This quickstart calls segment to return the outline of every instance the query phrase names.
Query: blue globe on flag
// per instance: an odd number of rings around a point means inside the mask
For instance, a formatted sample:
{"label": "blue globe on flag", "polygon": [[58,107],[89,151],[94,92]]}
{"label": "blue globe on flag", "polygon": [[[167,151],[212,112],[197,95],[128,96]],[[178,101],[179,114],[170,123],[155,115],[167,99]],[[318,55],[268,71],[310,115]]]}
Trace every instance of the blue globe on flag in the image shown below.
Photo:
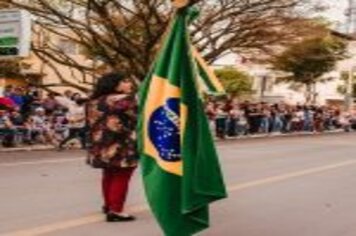
{"label": "blue globe on flag", "polygon": [[148,126],[149,133],[149,137],[154,146],[159,154],[160,158],[168,162],[176,162],[181,160],[180,143],[180,127],[179,123],[180,119],[179,117],[180,107],[180,100],[177,98],[171,98],[166,101],[166,104],[156,109],[152,114],[149,120]]}

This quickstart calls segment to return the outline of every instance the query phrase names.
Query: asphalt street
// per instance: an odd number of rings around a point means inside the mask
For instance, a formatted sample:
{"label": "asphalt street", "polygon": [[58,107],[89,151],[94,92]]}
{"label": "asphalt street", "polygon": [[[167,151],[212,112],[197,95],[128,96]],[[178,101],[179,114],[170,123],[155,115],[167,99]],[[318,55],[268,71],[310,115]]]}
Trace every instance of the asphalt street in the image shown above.
{"label": "asphalt street", "polygon": [[[229,198],[214,204],[211,209],[211,228],[199,234],[205,236],[356,236],[356,133],[319,136],[227,141],[218,143],[218,149],[223,167],[226,183],[229,189]],[[84,162],[85,153],[78,151],[57,152],[53,151],[0,153],[0,236],[15,236],[43,235],[52,236],[116,236],[120,235],[131,236],[158,236],[162,235],[145,202],[139,171],[136,172],[129,195],[128,209],[138,217],[138,221],[127,223],[106,223],[100,212],[101,203],[100,186],[100,171],[89,168]]]}

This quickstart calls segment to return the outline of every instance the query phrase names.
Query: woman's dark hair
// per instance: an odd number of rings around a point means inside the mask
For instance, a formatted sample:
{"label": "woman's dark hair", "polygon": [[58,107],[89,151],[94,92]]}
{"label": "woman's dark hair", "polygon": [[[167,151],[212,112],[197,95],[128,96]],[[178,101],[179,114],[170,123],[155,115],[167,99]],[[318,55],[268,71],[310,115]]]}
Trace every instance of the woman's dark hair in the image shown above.
{"label": "woman's dark hair", "polygon": [[116,73],[111,73],[104,75],[98,79],[93,91],[92,96],[91,94],[91,99],[95,99],[100,97],[103,96],[112,94],[116,93],[116,88],[119,83],[124,79],[124,76],[122,74]]}
{"label": "woman's dark hair", "polygon": [[78,99],[75,101],[77,105],[79,105],[80,106],[85,104],[85,103],[89,100],[85,98],[82,98]]}
{"label": "woman's dark hair", "polygon": [[73,93],[71,97],[71,100],[75,101],[77,96],[81,97],[81,94],[76,92],[77,93]]}

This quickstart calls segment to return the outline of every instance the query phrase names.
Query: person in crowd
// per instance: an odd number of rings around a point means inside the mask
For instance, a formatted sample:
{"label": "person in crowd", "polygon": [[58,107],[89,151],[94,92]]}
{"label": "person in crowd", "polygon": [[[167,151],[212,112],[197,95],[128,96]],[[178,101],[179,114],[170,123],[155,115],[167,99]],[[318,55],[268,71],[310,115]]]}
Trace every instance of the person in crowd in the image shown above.
{"label": "person in crowd", "polygon": [[297,126],[296,125],[296,130],[294,131],[299,132],[303,131],[304,126],[305,122],[304,109],[302,106],[297,106],[296,111],[296,116],[299,122]]}
{"label": "person in crowd", "polygon": [[16,136],[20,137],[20,140],[25,143],[30,144],[32,144],[31,135],[31,130],[29,126],[29,125],[24,117],[19,111],[18,109],[14,109],[14,110],[10,112],[10,120],[13,125],[13,126],[16,131]]}
{"label": "person in crowd", "polygon": [[137,125],[137,112],[138,110],[133,81],[119,74],[113,73],[105,75],[99,79],[95,86],[94,91],[87,105],[87,114],[90,144],[88,154],[88,163],[95,168],[99,168],[103,169],[102,182],[102,188],[104,203],[103,210],[106,215],[106,221],[111,222],[130,221],[135,220],[135,217],[124,212],[124,206],[126,199],[130,179],[137,166],[138,160],[137,142],[135,130]]}
{"label": "person in crowd", "polygon": [[261,124],[263,116],[262,111],[262,105],[260,104],[251,104],[246,107],[246,114],[249,125],[249,133],[253,135],[254,134],[256,134],[260,132]]}
{"label": "person in crowd", "polygon": [[284,118],[283,120],[283,124],[282,133],[289,133],[291,130],[291,125],[292,121],[293,113],[291,106],[285,105],[281,106],[281,113],[282,113]]}
{"label": "person in crowd", "polygon": [[67,118],[69,130],[69,134],[66,138],[61,141],[58,148],[59,150],[63,150],[63,146],[71,140],[77,138],[80,140],[82,149],[86,149],[86,133],[85,104],[87,100],[82,98],[76,98],[75,103],[76,101],[76,106],[71,106],[67,114]]}
{"label": "person in crowd", "polygon": [[59,95],[57,94],[52,92],[47,95],[47,96],[43,101],[42,105],[45,110],[47,116],[48,114],[48,116],[52,115],[53,112],[59,109],[59,104],[57,100],[54,98]]}
{"label": "person in crowd", "polygon": [[9,115],[7,111],[5,110],[0,110],[0,134],[2,142],[2,145],[5,147],[11,147],[15,146],[15,129],[9,117]]}
{"label": "person in crowd", "polygon": [[296,132],[298,129],[298,125],[300,124],[300,120],[298,116],[297,115],[297,107],[292,107],[288,108],[290,109],[291,118],[290,123],[290,127],[289,132]]}
{"label": "person in crowd", "polygon": [[73,101],[73,92],[70,90],[66,90],[63,95],[64,96],[55,96],[55,99],[61,106],[66,108],[69,109],[69,107],[74,106],[75,106],[75,101]]}
{"label": "person in crowd", "polygon": [[55,140],[57,140],[58,143],[62,142],[69,134],[69,127],[67,118],[66,113],[66,109],[61,107],[53,112],[52,117],[52,124]]}
{"label": "person in crowd", "polygon": [[232,137],[236,137],[238,134],[237,124],[240,113],[239,107],[237,104],[231,103],[230,104],[228,112],[227,129],[227,136]]}
{"label": "person in crowd", "polygon": [[206,106],[205,105],[205,110],[208,120],[210,129],[214,137],[215,135],[215,119],[216,117],[215,106],[213,102],[208,102]]}
{"label": "person in crowd", "polygon": [[24,105],[24,98],[23,89],[20,87],[18,87],[14,89],[12,95],[11,93],[8,97],[15,103],[17,107],[21,110],[23,105]]}
{"label": "person in crowd", "polygon": [[41,107],[37,107],[34,114],[29,119],[29,125],[31,129],[31,137],[34,139],[38,139],[40,142],[45,144],[48,143],[55,145],[55,143],[53,131],[51,128],[51,123],[49,117],[47,117],[45,113],[45,109]]}
{"label": "person in crowd", "polygon": [[303,131],[311,132],[314,131],[314,126],[313,122],[314,118],[314,112],[311,106],[305,106],[303,110],[304,122],[303,127]]}
{"label": "person in crowd", "polygon": [[17,106],[16,105],[10,98],[6,97],[0,97],[0,109],[5,110],[13,109]]}
{"label": "person in crowd", "polygon": [[333,116],[332,117],[333,109],[331,108],[326,108],[328,107],[324,108],[323,114],[323,118],[322,118],[323,120],[324,130],[332,130],[333,126],[332,120]]}
{"label": "person in crowd", "polygon": [[27,94],[32,97],[33,97],[34,100],[36,100],[40,99],[41,95],[41,93],[38,87],[37,87],[33,85],[29,85],[27,89]]}
{"label": "person in crowd", "polygon": [[324,130],[324,121],[323,123],[324,116],[324,112],[323,108],[315,108],[314,115],[314,123],[313,121],[314,131],[317,132],[323,132]]}
{"label": "person in crowd", "polygon": [[14,89],[13,85],[8,85],[6,86],[5,87],[3,92],[3,96],[6,97],[10,97],[13,93]]}
{"label": "person in crowd", "polygon": [[71,100],[75,102],[78,100],[81,100],[82,99],[82,95],[79,93],[73,93],[71,97]]}
{"label": "person in crowd", "polygon": [[[27,87],[24,92],[23,98],[23,102],[22,109],[19,111],[23,116],[26,120],[31,114],[31,112],[33,112],[35,105],[35,101],[36,99],[30,91],[30,89],[31,88]],[[39,99],[38,97],[37,99]]]}
{"label": "person in crowd", "polygon": [[356,111],[355,109],[351,112],[350,116],[351,114],[351,119],[350,121],[351,125],[351,129],[356,131]]}
{"label": "person in crowd", "polygon": [[275,105],[271,106],[271,117],[272,117],[271,121],[272,125],[270,131],[270,132],[275,133],[279,133],[281,132],[283,128],[284,118],[283,114],[280,110],[280,108],[278,104],[273,104]]}
{"label": "person in crowd", "polygon": [[262,109],[262,114],[260,127],[260,131],[263,133],[269,133],[271,128],[273,125],[273,121],[272,112],[269,106],[265,104],[263,104]]}
{"label": "person in crowd", "polygon": [[342,112],[344,113],[341,113],[339,120],[340,126],[346,131],[344,132],[349,132],[351,131],[352,123],[351,124],[352,118],[351,113],[347,112]]}
{"label": "person in crowd", "polygon": [[241,109],[240,105],[236,104],[235,103],[234,113],[235,111],[236,121],[236,131],[238,136],[245,135],[247,135],[249,127],[248,128],[248,123],[246,118],[245,111],[242,109]]}
{"label": "person in crowd", "polygon": [[226,136],[227,126],[228,113],[225,109],[225,107],[223,103],[219,103],[216,108],[215,126],[216,128],[216,135],[218,138],[225,139]]}
{"label": "person in crowd", "polygon": [[23,108],[21,112],[27,117],[28,117],[32,114],[35,113],[35,110],[42,107],[42,97],[41,99],[42,92],[36,87],[32,85],[28,87],[25,97],[25,105],[23,105],[27,108]]}

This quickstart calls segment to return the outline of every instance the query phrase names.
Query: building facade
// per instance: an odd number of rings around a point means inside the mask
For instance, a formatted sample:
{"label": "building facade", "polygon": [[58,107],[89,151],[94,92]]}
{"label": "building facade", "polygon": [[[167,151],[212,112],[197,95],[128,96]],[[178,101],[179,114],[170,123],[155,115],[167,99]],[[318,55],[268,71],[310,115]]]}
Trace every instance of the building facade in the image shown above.
{"label": "building facade", "polygon": [[[257,92],[251,97],[255,101],[261,101],[273,103],[280,102],[284,102],[292,104],[305,104],[306,100],[306,90],[303,86],[299,86],[295,84],[287,83],[280,83],[278,79],[286,75],[271,69],[269,65],[258,64],[244,60],[238,55],[231,54],[216,62],[215,67],[220,68],[226,66],[231,66],[252,76],[254,80],[253,83],[253,90]],[[347,52],[348,56],[347,59],[339,61],[336,66],[335,70],[323,76],[324,82],[317,83],[315,89],[315,100],[318,105],[334,104],[341,105],[345,104],[345,94],[340,91],[342,87],[346,88],[347,80],[345,80],[345,75],[350,75],[350,73],[356,75],[356,39],[350,36],[334,32],[337,36],[347,40],[348,44]]]}

